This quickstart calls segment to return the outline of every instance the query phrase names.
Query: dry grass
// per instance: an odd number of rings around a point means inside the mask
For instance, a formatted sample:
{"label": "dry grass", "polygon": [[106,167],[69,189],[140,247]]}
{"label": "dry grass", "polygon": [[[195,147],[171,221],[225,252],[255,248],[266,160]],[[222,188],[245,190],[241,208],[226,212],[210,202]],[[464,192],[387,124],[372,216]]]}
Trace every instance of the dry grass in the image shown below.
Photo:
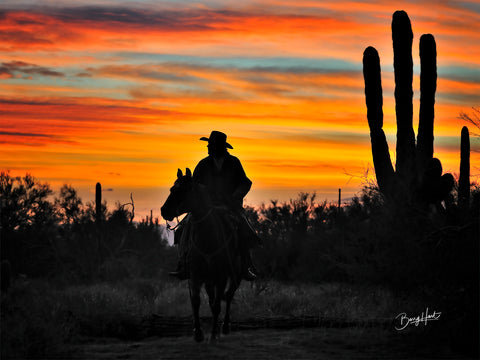
{"label": "dry grass", "polygon": [[[57,287],[45,281],[25,281],[15,284],[2,302],[2,357],[44,357],[62,354],[65,344],[77,343],[83,337],[116,337],[122,339],[136,339],[141,338],[138,328],[143,318],[152,314],[167,316],[189,317],[191,313],[187,282],[180,282],[140,279],[114,283],[104,283],[61,287]],[[236,295],[232,309],[232,317],[237,320],[281,316],[318,316],[351,320],[366,320],[390,317],[395,313],[398,302],[387,290],[379,288],[364,288],[343,284],[285,284],[275,281],[253,283],[243,283]],[[206,295],[203,291],[201,315],[206,317],[210,314]]]}

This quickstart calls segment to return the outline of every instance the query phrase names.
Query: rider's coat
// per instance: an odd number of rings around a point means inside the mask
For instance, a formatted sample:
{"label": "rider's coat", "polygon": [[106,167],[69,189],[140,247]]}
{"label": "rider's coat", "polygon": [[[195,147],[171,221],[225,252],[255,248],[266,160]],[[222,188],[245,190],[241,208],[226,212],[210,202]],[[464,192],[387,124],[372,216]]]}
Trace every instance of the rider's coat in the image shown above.
{"label": "rider's coat", "polygon": [[252,182],[246,175],[240,160],[236,157],[227,153],[220,164],[216,163],[212,155],[201,160],[196,167],[193,174],[193,178],[195,182],[205,185],[215,205],[225,205],[235,210],[241,209],[243,205],[243,199],[252,186]]}

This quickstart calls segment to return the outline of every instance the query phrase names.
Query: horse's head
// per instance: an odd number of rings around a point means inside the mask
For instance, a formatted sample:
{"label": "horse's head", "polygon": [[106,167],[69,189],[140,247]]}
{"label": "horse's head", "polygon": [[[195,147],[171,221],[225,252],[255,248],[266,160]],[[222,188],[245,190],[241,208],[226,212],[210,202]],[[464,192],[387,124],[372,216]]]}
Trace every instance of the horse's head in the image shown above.
{"label": "horse's head", "polygon": [[191,211],[191,202],[193,187],[192,173],[188,167],[184,176],[182,171],[178,168],[177,178],[170,190],[170,194],[161,209],[161,216],[168,221],[172,221],[176,217],[180,215]]}

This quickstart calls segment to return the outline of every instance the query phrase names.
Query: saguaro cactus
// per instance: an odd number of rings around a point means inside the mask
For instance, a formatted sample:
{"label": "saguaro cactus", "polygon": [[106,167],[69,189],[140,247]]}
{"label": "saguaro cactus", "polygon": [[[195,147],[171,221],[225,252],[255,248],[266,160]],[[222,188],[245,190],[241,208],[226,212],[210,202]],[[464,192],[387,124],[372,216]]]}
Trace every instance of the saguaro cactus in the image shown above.
{"label": "saguaro cactus", "polygon": [[458,195],[459,203],[464,207],[468,206],[469,199],[470,193],[470,144],[468,127],[464,126],[461,132],[461,150],[460,169],[459,184]]}
{"label": "saguaro cactus", "polygon": [[441,162],[433,157],[433,132],[435,95],[437,74],[436,69],[436,46],[434,38],[431,34],[422,35],[420,39],[420,57],[421,63],[420,86],[421,92],[419,122],[417,144],[415,144],[415,134],[413,128],[413,69],[412,50],[413,34],[410,21],[405,11],[398,11],[393,14],[392,25],[392,34],[394,57],[396,116],[397,126],[396,169],[393,168],[385,135],[383,129],[383,105],[380,62],[377,50],[370,46],[364,51],[363,62],[367,116],[370,132],[373,159],[377,182],[381,191],[388,197],[392,197],[406,201],[414,201],[419,200],[431,203],[445,198],[453,187],[453,177],[450,173],[442,175]]}
{"label": "saguaro cactus", "polygon": [[95,221],[97,232],[97,244],[98,259],[100,265],[103,261],[102,246],[101,247],[102,241],[102,206],[101,185],[99,182],[96,184],[95,199]]}
{"label": "saguaro cactus", "polygon": [[101,222],[102,216],[101,217],[102,212],[102,208],[101,204],[102,200],[101,189],[101,185],[99,182],[96,184],[95,203],[95,208],[96,210],[95,215],[95,219],[98,226]]}

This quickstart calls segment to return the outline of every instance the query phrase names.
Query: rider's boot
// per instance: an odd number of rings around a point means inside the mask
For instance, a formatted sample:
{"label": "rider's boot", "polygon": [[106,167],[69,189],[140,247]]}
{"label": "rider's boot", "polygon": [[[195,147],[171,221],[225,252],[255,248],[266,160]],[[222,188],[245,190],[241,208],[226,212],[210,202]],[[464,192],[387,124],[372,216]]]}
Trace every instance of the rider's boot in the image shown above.
{"label": "rider's boot", "polygon": [[252,281],[256,279],[257,275],[255,274],[252,260],[250,252],[248,249],[242,257],[242,272],[241,274],[243,279],[247,281]]}
{"label": "rider's boot", "polygon": [[241,266],[241,275],[244,280],[251,281],[255,280],[258,277],[255,273],[253,263],[249,249],[254,246],[258,243],[258,237],[253,229],[247,221],[246,217],[242,217],[239,223],[238,234],[241,244],[240,243]]}

